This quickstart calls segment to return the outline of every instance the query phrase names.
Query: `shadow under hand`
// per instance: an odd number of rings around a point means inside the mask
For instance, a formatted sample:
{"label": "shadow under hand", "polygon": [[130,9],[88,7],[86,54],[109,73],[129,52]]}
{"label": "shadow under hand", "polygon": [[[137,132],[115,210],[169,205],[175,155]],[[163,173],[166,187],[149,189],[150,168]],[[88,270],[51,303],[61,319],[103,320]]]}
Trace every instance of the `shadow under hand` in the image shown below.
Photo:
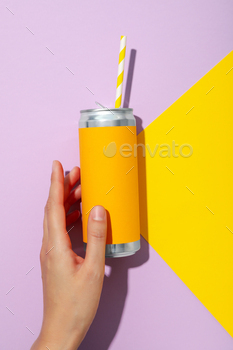
{"label": "shadow under hand", "polygon": [[[94,320],[85,338],[78,349],[81,350],[95,350],[93,349],[107,350],[109,347],[117,332],[121,319],[124,308],[126,298],[128,289],[128,272],[129,268],[138,267],[147,261],[149,257],[148,248],[148,244],[141,236],[141,249],[136,254],[129,257],[119,258],[106,258],[106,263],[107,269],[111,271],[110,274],[105,274],[104,279],[102,292],[98,309]],[[85,257],[85,253],[83,247],[81,219],[78,219],[76,223],[70,226],[74,226],[69,233],[72,244],[72,248],[75,253],[80,256]],[[67,226],[67,230],[71,229]]]}
{"label": "shadow under hand", "polygon": [[128,269],[130,268],[139,266],[148,260],[148,243],[141,237],[141,249],[133,256],[121,258],[106,258],[106,265],[112,270],[108,277],[105,273],[104,279],[103,288],[97,313],[93,322],[85,338],[79,348],[79,350],[91,350],[95,349],[106,350],[108,349],[117,332],[121,319],[126,299],[128,288]]}

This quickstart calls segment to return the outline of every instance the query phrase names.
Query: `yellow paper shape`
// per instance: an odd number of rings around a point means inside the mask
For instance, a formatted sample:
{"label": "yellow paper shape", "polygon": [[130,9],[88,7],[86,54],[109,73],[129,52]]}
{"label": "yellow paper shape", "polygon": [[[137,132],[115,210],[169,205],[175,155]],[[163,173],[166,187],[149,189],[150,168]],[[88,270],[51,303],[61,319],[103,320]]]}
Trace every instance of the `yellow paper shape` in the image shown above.
{"label": "yellow paper shape", "polygon": [[[142,235],[227,331],[233,337],[233,68],[233,50],[199,81],[138,135],[138,142],[147,146],[145,159],[140,150],[138,154],[139,172],[140,217]],[[175,153],[178,157],[172,155],[168,156],[169,146],[160,146],[165,143],[171,147],[174,140],[179,146],[175,146]],[[193,154],[188,157],[182,157],[179,153],[180,147],[185,144],[192,145],[181,149],[184,155],[188,155],[193,149]],[[156,150],[156,145],[159,145],[154,156],[152,151]]]}

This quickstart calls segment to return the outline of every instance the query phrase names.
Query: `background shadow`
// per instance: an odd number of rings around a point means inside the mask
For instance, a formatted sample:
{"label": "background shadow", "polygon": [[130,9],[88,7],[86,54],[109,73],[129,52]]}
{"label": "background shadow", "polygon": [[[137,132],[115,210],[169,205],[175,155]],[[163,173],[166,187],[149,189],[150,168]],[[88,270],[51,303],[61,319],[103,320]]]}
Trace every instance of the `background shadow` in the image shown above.
{"label": "background shadow", "polygon": [[[139,192],[140,219],[141,239],[141,248],[137,253],[132,256],[120,258],[106,258],[106,270],[104,278],[103,287],[99,305],[96,316],[85,338],[79,348],[79,350],[91,350],[96,349],[107,350],[109,347],[117,332],[121,319],[124,308],[128,290],[128,272],[130,268],[136,268],[147,262],[149,258],[149,245],[145,239],[148,239],[146,182],[146,177],[145,158],[139,148],[138,151],[138,160]],[[76,223],[67,228],[68,231],[73,225],[75,227],[69,232],[74,252],[80,256],[85,257],[85,253],[83,248],[82,233],[82,222],[79,218]],[[129,67],[127,79],[125,97],[123,107],[128,109],[130,98],[136,54],[136,50],[131,50]],[[137,127],[137,133],[142,132],[140,140],[144,139],[144,132],[141,118],[135,115]],[[81,209],[79,200],[70,210]]]}
{"label": "background shadow", "polygon": [[129,64],[128,73],[126,82],[125,95],[123,104],[123,108],[129,108],[129,105],[131,93],[132,85],[134,71],[136,56],[136,52],[138,52],[134,49],[132,49],[130,53],[130,57]]}

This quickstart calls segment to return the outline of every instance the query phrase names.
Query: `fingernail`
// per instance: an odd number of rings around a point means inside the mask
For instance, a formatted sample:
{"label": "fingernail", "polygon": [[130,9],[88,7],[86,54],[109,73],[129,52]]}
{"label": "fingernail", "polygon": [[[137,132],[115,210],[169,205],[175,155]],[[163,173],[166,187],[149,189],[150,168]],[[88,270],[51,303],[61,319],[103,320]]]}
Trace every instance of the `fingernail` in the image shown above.
{"label": "fingernail", "polygon": [[102,206],[96,205],[98,206],[93,207],[91,211],[91,215],[93,219],[99,221],[103,221],[106,217],[106,211]]}

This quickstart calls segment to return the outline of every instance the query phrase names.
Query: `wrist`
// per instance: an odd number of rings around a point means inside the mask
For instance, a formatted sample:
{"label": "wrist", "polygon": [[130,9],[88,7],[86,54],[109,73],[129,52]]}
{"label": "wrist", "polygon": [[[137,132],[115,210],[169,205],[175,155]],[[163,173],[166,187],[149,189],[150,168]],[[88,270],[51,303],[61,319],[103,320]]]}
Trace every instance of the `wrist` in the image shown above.
{"label": "wrist", "polygon": [[67,334],[65,335],[61,334],[61,333],[57,334],[54,332],[51,333],[42,331],[41,332],[37,339],[32,346],[30,350],[46,350],[44,349],[53,350],[77,350],[82,340],[81,337],[73,336]]}
{"label": "wrist", "polygon": [[52,340],[48,339],[41,338],[40,335],[32,346],[30,350],[46,350],[44,349],[53,350],[63,350],[64,348],[67,350],[77,350],[79,344],[74,346],[67,345],[67,343],[64,344],[64,345],[60,343],[51,341]]}

